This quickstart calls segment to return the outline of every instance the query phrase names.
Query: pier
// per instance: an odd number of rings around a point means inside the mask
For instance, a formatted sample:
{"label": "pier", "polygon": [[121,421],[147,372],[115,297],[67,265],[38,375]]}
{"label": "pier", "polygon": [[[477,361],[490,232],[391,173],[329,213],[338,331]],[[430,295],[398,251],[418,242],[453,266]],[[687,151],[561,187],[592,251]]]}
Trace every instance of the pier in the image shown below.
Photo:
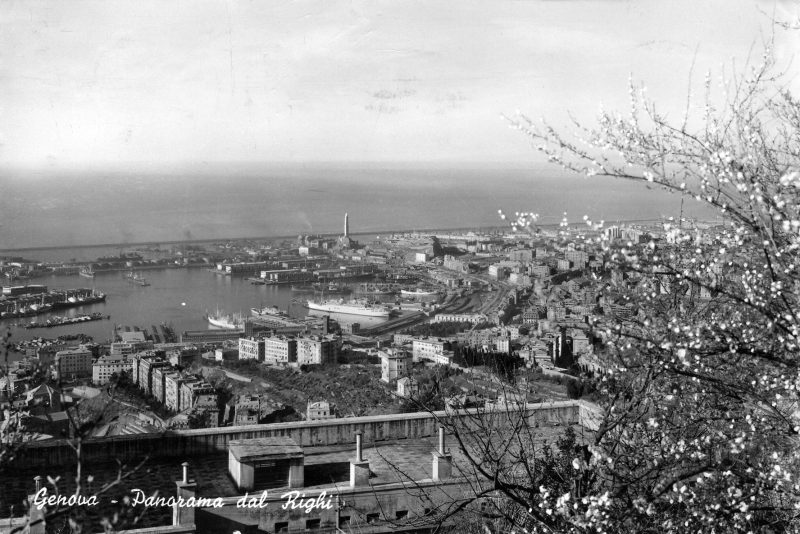
{"label": "pier", "polygon": [[103,315],[97,312],[90,315],[81,315],[74,317],[55,316],[42,323],[37,322],[33,322],[25,324],[18,324],[23,328],[27,329],[40,328],[49,328],[59,326],[63,326],[99,320],[110,319],[110,316]]}

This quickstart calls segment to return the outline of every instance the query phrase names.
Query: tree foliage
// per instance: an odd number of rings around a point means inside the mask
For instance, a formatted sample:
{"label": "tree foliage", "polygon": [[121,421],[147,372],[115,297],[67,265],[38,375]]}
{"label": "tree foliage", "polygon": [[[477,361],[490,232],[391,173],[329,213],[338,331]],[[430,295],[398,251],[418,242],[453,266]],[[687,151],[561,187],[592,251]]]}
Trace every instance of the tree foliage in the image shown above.
{"label": "tree foliage", "polygon": [[516,370],[524,366],[524,360],[516,353],[486,350],[469,346],[459,347],[458,348],[454,357],[454,363],[465,367],[486,366],[495,374],[508,382],[513,383],[516,378]]}
{"label": "tree foliage", "polygon": [[[601,400],[600,416],[587,448],[575,448],[568,469],[558,469],[558,478],[543,477],[542,449],[535,448],[537,430],[526,416],[508,425],[449,426],[477,474],[492,483],[506,531],[549,532],[784,532],[797,530],[800,493],[798,456],[800,369],[800,130],[800,103],[780,82],[769,44],[761,64],[725,81],[723,96],[713,95],[708,75],[698,117],[690,99],[685,118],[676,122],[660,114],[655,105],[631,85],[629,115],[602,113],[593,128],[576,123],[577,133],[571,139],[546,123],[539,127],[521,114],[511,120],[553,162],[578,173],[629,180],[671,191],[715,209],[725,223],[714,228],[671,217],[646,244],[612,238],[602,224],[586,220],[585,230],[576,234],[563,223],[562,235],[603,259],[608,270],[619,271],[603,289],[606,295],[629,305],[634,314],[596,316],[591,329],[605,346],[598,353],[603,369],[591,382]],[[522,213],[511,224],[516,229],[536,233],[536,214]],[[486,497],[482,486],[475,488],[474,499]],[[568,382],[572,397],[577,395],[578,383]],[[499,413],[486,409],[483,415],[495,419]]]}
{"label": "tree foliage", "polygon": [[[665,220],[663,237],[642,245],[611,240],[600,224],[587,220],[586,245],[605,257],[609,268],[631,274],[628,283],[606,286],[606,291],[633,304],[637,312],[633,318],[601,317],[593,327],[606,343],[603,419],[594,437],[587,469],[592,473],[593,487],[579,500],[537,497],[531,506],[551,506],[562,519],[560,530],[610,532],[683,532],[750,531],[786,530],[794,526],[799,506],[797,439],[800,423],[796,415],[800,374],[798,299],[800,295],[800,104],[790,92],[776,83],[774,59],[768,46],[762,64],[727,81],[720,105],[712,94],[709,75],[700,118],[689,114],[678,124],[659,114],[655,105],[630,86],[630,115],[601,113],[597,127],[579,127],[575,143],[547,124],[539,128],[520,114],[512,124],[531,137],[548,159],[576,172],[637,181],[693,198],[718,210],[725,227],[707,229],[683,220]],[[524,214],[512,224],[518,228],[531,228],[536,216]]]}

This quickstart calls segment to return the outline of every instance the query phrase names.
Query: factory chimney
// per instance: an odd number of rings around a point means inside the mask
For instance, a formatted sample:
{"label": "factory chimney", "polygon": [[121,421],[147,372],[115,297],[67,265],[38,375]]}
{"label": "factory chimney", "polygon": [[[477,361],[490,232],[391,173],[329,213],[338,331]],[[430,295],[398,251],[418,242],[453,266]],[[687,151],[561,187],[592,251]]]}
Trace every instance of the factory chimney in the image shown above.
{"label": "factory chimney", "polygon": [[344,237],[349,237],[349,226],[348,215],[346,212],[344,220]]}

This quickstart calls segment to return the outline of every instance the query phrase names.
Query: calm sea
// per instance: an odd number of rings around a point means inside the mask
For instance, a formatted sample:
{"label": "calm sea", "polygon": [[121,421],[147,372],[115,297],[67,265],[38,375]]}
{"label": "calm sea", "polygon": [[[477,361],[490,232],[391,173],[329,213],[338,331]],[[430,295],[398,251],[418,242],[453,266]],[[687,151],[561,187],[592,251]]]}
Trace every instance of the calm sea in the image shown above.
{"label": "calm sea", "polygon": [[[523,210],[541,214],[545,223],[559,223],[565,212],[576,222],[585,214],[596,220],[649,219],[680,214],[680,198],[635,183],[599,178],[588,179],[574,175],[558,176],[529,169],[464,168],[460,169],[354,167],[340,166],[269,169],[243,176],[211,176],[63,175],[56,177],[0,175],[0,249],[87,245],[304,234],[341,231],[344,213],[349,213],[351,232],[383,232],[394,229],[451,228],[499,225],[498,208],[510,213]],[[100,255],[89,249],[49,253],[25,252],[32,259],[93,259]],[[694,201],[685,203],[685,215],[701,215]]]}

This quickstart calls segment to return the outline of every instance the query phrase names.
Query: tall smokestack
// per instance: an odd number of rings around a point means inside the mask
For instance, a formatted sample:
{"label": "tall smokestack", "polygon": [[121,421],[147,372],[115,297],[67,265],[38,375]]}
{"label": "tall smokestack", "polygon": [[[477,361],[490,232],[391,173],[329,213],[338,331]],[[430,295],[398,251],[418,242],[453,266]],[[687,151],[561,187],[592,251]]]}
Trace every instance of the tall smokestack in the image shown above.
{"label": "tall smokestack", "polygon": [[348,215],[346,212],[344,220],[344,237],[349,237],[349,226]]}

